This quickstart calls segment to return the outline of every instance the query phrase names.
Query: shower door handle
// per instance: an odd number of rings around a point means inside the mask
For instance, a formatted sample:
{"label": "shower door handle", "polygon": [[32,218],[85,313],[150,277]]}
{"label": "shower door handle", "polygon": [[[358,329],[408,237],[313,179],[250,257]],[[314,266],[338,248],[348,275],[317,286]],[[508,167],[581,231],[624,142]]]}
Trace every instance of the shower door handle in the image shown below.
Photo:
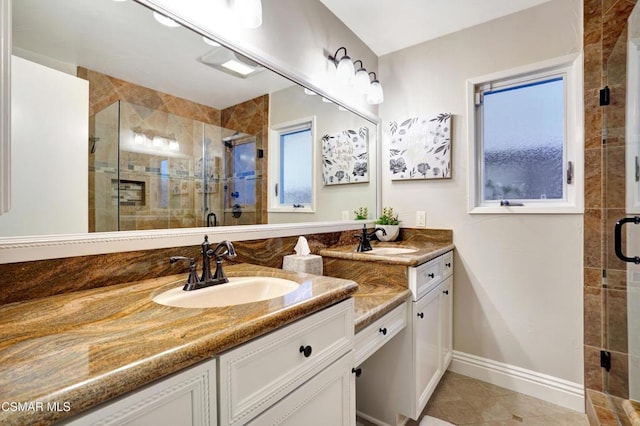
{"label": "shower door handle", "polygon": [[636,225],[640,224],[640,217],[636,216],[632,218],[624,218],[615,223],[615,229],[614,238],[615,252],[617,257],[626,262],[640,264],[640,256],[630,257],[626,256],[622,251],[622,227],[627,223],[632,222]]}

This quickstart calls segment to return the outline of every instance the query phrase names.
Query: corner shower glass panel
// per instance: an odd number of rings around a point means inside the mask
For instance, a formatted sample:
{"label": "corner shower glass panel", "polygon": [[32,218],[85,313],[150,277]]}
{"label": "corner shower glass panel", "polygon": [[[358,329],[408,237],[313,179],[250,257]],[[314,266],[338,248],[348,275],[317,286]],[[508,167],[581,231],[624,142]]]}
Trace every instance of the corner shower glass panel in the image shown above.
{"label": "corner shower glass panel", "polygon": [[510,199],[525,200],[564,199],[563,175],[565,128],[564,124],[565,110],[563,77],[534,82],[483,92],[482,111],[482,171],[483,175],[482,184],[483,201]]}

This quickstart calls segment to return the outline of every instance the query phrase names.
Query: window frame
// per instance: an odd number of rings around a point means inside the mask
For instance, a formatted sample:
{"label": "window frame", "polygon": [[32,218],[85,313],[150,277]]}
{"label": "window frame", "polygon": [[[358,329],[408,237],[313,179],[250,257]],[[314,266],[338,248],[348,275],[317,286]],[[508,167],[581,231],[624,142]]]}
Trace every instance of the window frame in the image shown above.
{"label": "window frame", "polygon": [[[467,80],[467,101],[469,153],[468,213],[473,214],[560,214],[564,213],[573,214],[583,213],[584,207],[584,130],[582,60],[582,54],[572,54],[528,65],[477,77]],[[482,201],[483,172],[482,167],[483,152],[482,147],[482,124],[478,118],[481,114],[481,108],[476,105],[476,95],[479,91],[492,90],[553,78],[555,75],[564,77],[565,93],[565,139],[563,157],[563,180],[566,181],[568,161],[572,163],[573,173],[571,184],[564,184],[566,191],[562,200],[524,200],[521,205],[501,206],[499,201]]]}
{"label": "window frame", "polygon": [[[316,152],[317,148],[316,135],[316,116],[311,116],[270,126],[269,137],[269,167],[268,212],[273,213],[315,213],[316,199]],[[311,195],[311,205],[305,205],[302,207],[295,207],[291,204],[284,204],[280,203],[280,197],[278,191],[282,186],[280,181],[281,173],[280,174],[281,164],[280,139],[282,134],[303,130],[310,129],[311,133],[311,182],[312,186]]]}

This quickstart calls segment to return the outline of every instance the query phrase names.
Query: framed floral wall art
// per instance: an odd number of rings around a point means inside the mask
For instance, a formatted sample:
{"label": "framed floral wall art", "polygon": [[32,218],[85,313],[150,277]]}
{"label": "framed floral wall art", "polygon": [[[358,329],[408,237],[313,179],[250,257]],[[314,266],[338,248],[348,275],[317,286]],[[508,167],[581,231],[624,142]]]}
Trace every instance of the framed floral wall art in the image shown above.
{"label": "framed floral wall art", "polygon": [[323,177],[324,185],[332,185],[369,182],[368,163],[368,127],[362,127],[357,130],[346,130],[332,134],[327,134],[322,137],[322,155]]}
{"label": "framed floral wall art", "polygon": [[432,179],[442,179],[451,178],[451,113],[442,113],[432,117],[414,117],[406,119],[399,124],[396,120],[389,123],[389,131],[391,136],[390,149],[390,161],[389,166],[393,180]]}

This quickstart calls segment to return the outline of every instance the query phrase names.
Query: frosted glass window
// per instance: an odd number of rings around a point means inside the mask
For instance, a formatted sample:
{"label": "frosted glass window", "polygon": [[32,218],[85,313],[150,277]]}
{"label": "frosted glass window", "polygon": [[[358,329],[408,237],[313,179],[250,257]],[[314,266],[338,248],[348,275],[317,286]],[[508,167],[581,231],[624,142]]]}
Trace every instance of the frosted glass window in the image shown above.
{"label": "frosted glass window", "polygon": [[556,77],[530,83],[520,84],[482,92],[481,106],[482,110],[482,143],[481,188],[483,201],[508,200],[565,200],[564,168],[565,160],[565,82],[563,77]]}
{"label": "frosted glass window", "polygon": [[239,204],[245,206],[255,206],[256,202],[256,159],[255,161],[256,146],[255,142],[236,144],[233,149],[233,179],[234,185],[232,198],[234,198],[232,204]]}
{"label": "frosted glass window", "polygon": [[304,129],[280,133],[280,183],[279,200],[281,205],[292,205],[295,207],[300,207],[311,204],[312,198],[312,136],[310,127]]}

